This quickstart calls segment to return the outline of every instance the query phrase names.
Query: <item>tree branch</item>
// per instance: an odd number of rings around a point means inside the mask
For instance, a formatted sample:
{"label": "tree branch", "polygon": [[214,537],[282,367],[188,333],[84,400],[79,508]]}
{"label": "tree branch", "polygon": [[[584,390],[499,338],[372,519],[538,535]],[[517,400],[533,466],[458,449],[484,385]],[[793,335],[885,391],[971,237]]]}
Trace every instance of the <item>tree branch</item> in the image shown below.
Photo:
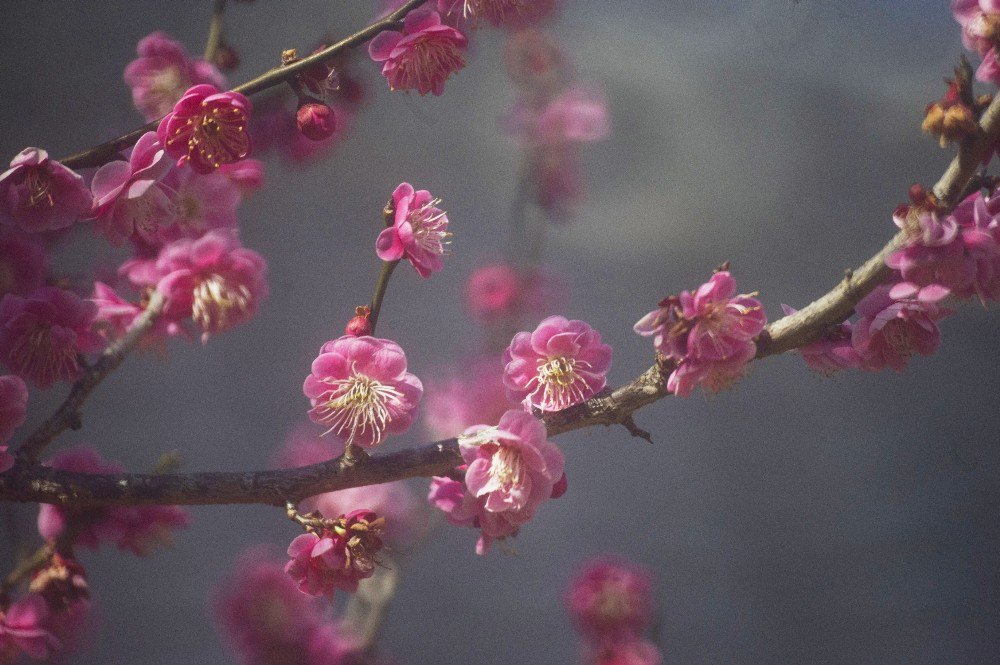
{"label": "tree branch", "polygon": [[[357,46],[366,42],[384,30],[398,28],[402,19],[412,10],[426,1],[424,0],[410,0],[398,9],[363,29],[316,53],[288,65],[277,67],[231,90],[248,96],[276,86],[290,80],[298,73],[315,65],[326,62],[346,50]],[[119,152],[133,145],[144,133],[155,130],[162,119],[157,119],[114,139],[59,160],[68,167],[75,169],[97,167],[116,158]]]}

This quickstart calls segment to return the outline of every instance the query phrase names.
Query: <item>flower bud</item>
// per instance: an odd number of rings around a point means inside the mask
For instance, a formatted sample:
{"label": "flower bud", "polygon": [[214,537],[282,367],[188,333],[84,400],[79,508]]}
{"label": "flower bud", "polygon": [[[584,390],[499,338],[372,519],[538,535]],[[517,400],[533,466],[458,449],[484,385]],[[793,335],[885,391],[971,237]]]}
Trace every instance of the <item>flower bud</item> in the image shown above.
{"label": "flower bud", "polygon": [[373,331],[369,317],[371,312],[369,306],[358,306],[356,309],[356,316],[351,319],[345,328],[345,335],[358,337],[371,335]]}
{"label": "flower bud", "polygon": [[47,564],[35,571],[31,580],[29,588],[30,592],[40,594],[46,601],[50,608],[57,610],[73,605],[77,600],[89,598],[89,590],[84,568],[72,558],[62,556],[58,553],[53,553]]}
{"label": "flower bud", "polygon": [[301,105],[297,113],[297,124],[300,131],[306,138],[315,141],[325,140],[334,134],[336,127],[335,115],[332,109],[325,104],[316,102],[308,102]]}
{"label": "flower bud", "polygon": [[227,71],[231,71],[237,68],[240,63],[240,59],[239,52],[233,47],[227,44],[221,44],[217,50],[214,57],[214,63],[220,70]]}

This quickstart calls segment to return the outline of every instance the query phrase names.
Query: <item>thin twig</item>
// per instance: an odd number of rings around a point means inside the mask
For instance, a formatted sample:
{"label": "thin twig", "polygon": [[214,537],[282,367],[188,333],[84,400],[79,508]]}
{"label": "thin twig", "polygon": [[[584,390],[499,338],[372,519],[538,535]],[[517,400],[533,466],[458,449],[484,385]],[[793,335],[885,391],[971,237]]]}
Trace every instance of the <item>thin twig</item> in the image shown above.
{"label": "thin twig", "polygon": [[209,27],[209,31],[203,55],[203,59],[210,63],[214,63],[215,58],[222,43],[223,38],[224,20],[226,0],[215,0],[214,5],[213,12]]}
{"label": "thin twig", "polygon": [[377,280],[370,307],[370,314],[368,319],[371,330],[371,334],[374,335],[384,298],[392,273],[400,261],[395,259],[394,261],[383,261],[381,270]]}

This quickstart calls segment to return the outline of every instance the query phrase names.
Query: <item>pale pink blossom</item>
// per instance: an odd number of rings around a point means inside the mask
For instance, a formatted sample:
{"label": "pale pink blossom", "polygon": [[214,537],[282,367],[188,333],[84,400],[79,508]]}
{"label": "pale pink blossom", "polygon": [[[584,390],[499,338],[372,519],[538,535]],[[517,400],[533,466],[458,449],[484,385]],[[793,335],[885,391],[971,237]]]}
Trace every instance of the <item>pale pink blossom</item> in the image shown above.
{"label": "pale pink blossom", "polygon": [[601,556],[585,562],[575,574],[566,597],[566,605],[579,631],[590,640],[596,642],[622,642],[638,638],[652,623],[654,609],[652,575],[649,570],[630,561],[616,557]]}
{"label": "pale pink blossom", "polygon": [[[819,374],[829,376],[840,370],[860,367],[861,360],[852,343],[852,323],[846,322],[828,327],[819,338],[812,342],[799,348],[798,351],[810,369]],[[786,305],[782,305],[783,311],[786,316],[794,314],[796,310]]]}
{"label": "pale pink blossom", "polygon": [[536,147],[548,147],[565,143],[576,144],[596,142],[606,139],[610,132],[610,122],[607,102],[602,92],[591,87],[571,87],[557,95],[540,108],[529,100],[520,100],[514,107],[506,121],[508,130],[528,145]]}
{"label": "pale pink blossom", "polygon": [[953,14],[962,27],[962,39],[966,48],[977,52],[984,58],[975,76],[981,81],[996,83],[1000,80],[1000,69],[997,65],[996,54],[996,44],[1000,34],[1000,4],[993,0],[952,0]]}
{"label": "pale pink blossom", "polygon": [[94,200],[82,177],[56,160],[50,159],[46,150],[30,147],[21,151],[10,163],[10,168],[0,175],[0,222],[15,223],[25,232],[51,231],[65,228],[77,221],[91,216],[94,206]]}
{"label": "pale pink blossom", "polygon": [[547,97],[565,82],[567,77],[567,59],[555,38],[547,32],[529,29],[514,33],[506,44],[504,58],[507,74],[515,84],[524,89],[535,99],[543,95]]}
{"label": "pale pink blossom", "polygon": [[445,247],[451,235],[448,231],[449,221],[446,212],[437,207],[441,200],[435,198],[426,190],[416,190],[408,183],[402,183],[393,191],[394,218],[393,225],[382,231],[377,238],[376,248],[379,258],[385,261],[394,261],[406,258],[422,277],[427,277],[443,268],[442,258],[446,251]]}
{"label": "pale pink blossom", "polygon": [[257,192],[264,186],[264,165],[259,159],[249,158],[236,162],[224,164],[218,169],[218,173],[222,174],[234,184],[244,198],[248,197]]}
{"label": "pale pink blossom", "polygon": [[424,388],[416,376],[407,371],[407,360],[402,348],[391,340],[368,337],[345,336],[322,345],[318,358],[313,361],[310,375],[306,377],[303,388],[313,407],[309,413],[311,420],[322,425],[339,440],[367,447],[377,446],[387,434],[401,434],[411,426]]}
{"label": "pale pink blossom", "polygon": [[635,323],[634,330],[642,336],[654,336],[654,345],[664,358],[678,364],[668,379],[668,387],[675,395],[688,396],[696,385],[701,385],[711,391],[717,391],[728,386],[742,375],[744,366],[756,355],[755,337],[763,331],[766,321],[762,305],[750,295],[737,295],[735,282],[728,271],[719,271],[693,293],[685,291],[678,296],[671,296],[660,302],[659,307]]}
{"label": "pale pink blossom", "polygon": [[539,269],[519,268],[503,263],[496,263],[476,269],[467,280],[465,290],[466,306],[471,316],[482,323],[489,325],[513,321],[520,316],[536,315],[562,298],[560,285],[552,276]]}
{"label": "pale pink blossom", "polygon": [[252,104],[244,95],[234,92],[221,92],[213,85],[203,84],[190,88],[158,125],[157,134],[168,155],[177,158],[179,167],[188,164],[196,172],[202,174],[210,173],[224,164],[236,162],[249,157],[251,150],[249,128]]}
{"label": "pale pink blossom", "polygon": [[320,533],[310,532],[296,537],[288,547],[288,554],[291,559],[287,564],[285,570],[296,582],[301,592],[316,596],[330,596],[338,589],[352,593],[356,592],[360,580],[371,577],[379,563],[378,555],[384,546],[382,538],[385,520],[371,510],[357,510],[330,521]]}
{"label": "pale pink blossom", "polygon": [[137,59],[131,62],[124,71],[124,80],[131,89],[134,104],[147,120],[155,120],[169,113],[190,87],[200,84],[210,84],[220,89],[226,88],[226,79],[215,66],[204,60],[190,58],[184,47],[164,32],[154,32],[140,40],[137,46]]}
{"label": "pale pink blossom", "polygon": [[501,357],[493,355],[485,355],[466,359],[459,365],[446,370],[441,375],[428,382],[423,408],[425,428],[434,439],[452,438],[467,428],[479,423],[497,422],[505,412],[516,405],[508,399],[503,380],[504,364]]}
{"label": "pale pink blossom", "polygon": [[23,296],[38,289],[44,285],[48,269],[48,257],[43,245],[37,242],[31,235],[25,234],[15,228],[0,228],[0,298],[9,293]]}
{"label": "pale pink blossom", "polygon": [[[972,277],[967,283],[944,283],[954,295],[960,298],[978,297],[983,304],[989,301],[1000,301],[1000,196],[984,197],[977,192],[958,205],[952,214],[958,225],[958,235],[955,243],[960,246],[965,260],[973,264]],[[929,285],[929,280],[917,281],[916,285],[921,286]]]}
{"label": "pale pink blossom", "polygon": [[43,287],[25,297],[9,294],[0,299],[0,358],[11,372],[40,388],[46,388],[58,381],[73,381],[81,377],[82,369],[79,362],[80,354],[94,353],[103,349],[103,340],[91,330],[97,309],[91,302],[83,300],[71,292],[53,287]]}
{"label": "pale pink blossom", "polygon": [[207,174],[201,174],[186,169],[173,171],[163,183],[171,189],[174,208],[172,219],[167,223],[161,224],[156,235],[156,243],[167,243],[183,238],[198,239],[210,230],[234,230],[238,223],[236,212],[242,198],[239,185],[226,173],[220,171]]}
{"label": "pale pink blossom", "polygon": [[879,371],[888,367],[900,372],[906,368],[910,357],[916,353],[927,355],[934,353],[940,344],[940,332],[936,322],[949,313],[936,305],[942,294],[938,292],[920,292],[912,298],[896,299],[891,296],[891,285],[882,285],[874,290],[857,305],[856,310],[859,317],[853,328],[853,343],[862,360],[862,368],[871,371]]}
{"label": "pale pink blossom", "polygon": [[513,537],[519,533],[521,523],[510,521],[508,513],[491,513],[484,508],[485,499],[477,498],[470,493],[464,482],[445,477],[432,477],[428,499],[430,503],[444,512],[447,520],[455,526],[478,528],[481,532],[474,549],[479,556],[487,554],[495,541]]}
{"label": "pale pink blossom", "polygon": [[522,402],[526,409],[536,408],[542,411],[558,411],[587,400],[605,387],[607,373],[611,367],[612,351],[610,346],[602,343],[600,334],[583,321],[566,319],[560,315],[544,319],[533,332],[520,332],[515,335],[504,355],[504,383],[512,400]]}
{"label": "pale pink blossom", "polygon": [[19,661],[22,654],[34,659],[45,659],[60,647],[60,643],[47,628],[50,613],[43,598],[36,594],[28,594],[14,601],[6,611],[0,610],[0,663],[14,663]]}
{"label": "pale pink blossom", "polygon": [[369,43],[369,54],[374,61],[383,63],[382,71],[392,90],[416,90],[422,95],[431,92],[436,95],[442,95],[444,84],[451,74],[465,67],[465,52],[468,46],[468,40],[461,32],[452,27],[442,24],[441,17],[435,10],[420,9],[409,13],[404,20],[402,32],[382,31]]}
{"label": "pale pink blossom", "polygon": [[160,144],[155,132],[147,132],[138,141],[132,151],[128,161],[116,160],[103,165],[95,174],[91,186],[95,199],[95,225],[108,239],[112,244],[120,245],[137,233],[147,240],[152,240],[159,228],[169,225],[173,220],[175,211],[169,189],[163,187],[160,182],[173,165]]}
{"label": "pale pink blossom", "polygon": [[[2,375],[0,379],[0,444],[7,443],[10,439],[15,429],[22,425],[26,420],[28,396],[28,388],[20,377],[13,375]],[[1,462],[0,467],[4,467]]]}

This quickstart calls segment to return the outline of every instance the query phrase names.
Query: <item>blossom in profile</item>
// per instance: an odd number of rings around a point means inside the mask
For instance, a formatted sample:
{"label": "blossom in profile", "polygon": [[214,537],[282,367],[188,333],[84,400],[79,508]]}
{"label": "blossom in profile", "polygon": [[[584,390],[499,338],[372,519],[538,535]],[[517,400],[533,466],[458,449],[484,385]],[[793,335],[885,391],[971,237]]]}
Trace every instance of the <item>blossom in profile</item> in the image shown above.
{"label": "blossom in profile", "polygon": [[423,392],[421,381],[407,370],[407,360],[402,348],[391,340],[369,337],[344,336],[323,345],[317,358],[313,361],[310,375],[306,377],[303,388],[312,405],[309,415],[313,421],[327,428],[327,432],[346,443],[367,447],[376,447],[387,434],[400,434],[410,428]]}
{"label": "blossom in profile", "polygon": [[157,134],[168,155],[177,158],[179,167],[188,164],[196,172],[202,174],[210,173],[225,164],[237,162],[248,157],[251,151],[249,127],[253,104],[244,95],[234,92],[220,92],[214,85],[202,84],[190,88],[158,125]]}
{"label": "blossom in profile", "polygon": [[79,360],[80,355],[100,351],[103,347],[103,339],[91,330],[97,308],[91,302],[81,299],[71,292],[53,287],[43,287],[25,297],[9,294],[0,299],[0,358],[12,373],[40,388],[47,388],[59,381],[74,381],[83,375]]}
{"label": "blossom in profile", "polygon": [[98,169],[91,184],[96,206],[94,219],[96,228],[113,244],[120,245],[137,233],[148,241],[153,240],[158,229],[173,222],[175,210],[169,191],[159,183],[173,166],[160,144],[155,132],[147,132],[138,141],[132,151],[128,161],[119,160],[111,161]]}
{"label": "blossom in profile", "polygon": [[28,146],[10,161],[10,168],[0,175],[0,222],[14,223],[24,232],[36,232],[63,229],[82,219],[89,217],[94,209],[94,200],[82,177],[58,161],[50,159],[46,150]]}
{"label": "blossom in profile", "polygon": [[0,298],[9,293],[23,296],[38,289],[44,285],[48,271],[48,257],[44,246],[32,236],[12,227],[0,227]]}
{"label": "blossom in profile", "polygon": [[60,648],[60,642],[47,628],[50,613],[44,599],[39,594],[27,594],[14,601],[5,611],[0,608],[0,662],[9,663],[19,662],[21,656],[25,655],[33,659],[44,659]]}
{"label": "blossom in profile", "polygon": [[854,325],[852,339],[855,348],[861,357],[862,368],[871,371],[879,371],[888,367],[900,372],[906,368],[909,360],[914,354],[932,355],[940,345],[940,332],[936,322],[949,313],[936,304],[947,293],[936,290],[923,290],[914,297],[898,299],[893,297],[891,285],[883,285],[876,288],[857,305],[856,309],[859,319]]}
{"label": "blossom in profile", "polygon": [[443,256],[451,234],[448,230],[449,221],[446,212],[437,207],[442,202],[425,190],[416,190],[408,183],[402,183],[395,190],[392,195],[394,211],[393,224],[379,234],[376,244],[377,255],[384,261],[394,261],[406,258],[421,276],[426,278],[443,268]]}
{"label": "blossom in profile", "polygon": [[[805,361],[808,367],[813,371],[824,376],[830,376],[841,370],[860,367],[861,360],[852,343],[852,333],[853,327],[850,322],[845,322],[828,327],[816,340],[799,348],[798,351]],[[786,305],[782,305],[783,312],[787,316],[794,314],[797,310]]]}
{"label": "blossom in profile", "polygon": [[688,396],[697,384],[713,392],[726,388],[742,375],[746,364],[756,356],[755,338],[764,330],[766,319],[761,303],[750,295],[737,295],[735,281],[728,271],[719,271],[693,293],[685,291],[678,296],[670,296],[661,301],[658,307],[638,321],[633,328],[637,334],[653,337],[654,346],[666,360],[673,361],[677,366],[668,378],[668,389],[678,396]]}
{"label": "blossom in profile", "polygon": [[316,596],[330,596],[338,589],[352,593],[356,592],[360,581],[372,576],[379,561],[379,554],[384,546],[382,538],[385,520],[372,511],[363,509],[353,511],[334,520],[323,520],[323,528],[319,533],[309,532],[296,537],[288,547],[288,554],[291,559],[287,564],[285,570],[296,582],[301,592]]}
{"label": "blossom in profile", "polygon": [[652,575],[650,571],[632,562],[619,557],[599,556],[583,563],[572,580],[566,598],[567,608],[579,631],[590,640],[597,642],[620,642],[638,638],[652,623],[654,609]]}
{"label": "blossom in profile", "polygon": [[533,332],[518,332],[504,353],[504,382],[511,400],[522,402],[526,409],[536,408],[542,411],[558,411],[587,400],[605,387],[607,373],[611,366],[612,350],[610,346],[602,343],[600,334],[586,323],[578,320],[568,320],[560,315],[544,319]]}
{"label": "blossom in profile", "polygon": [[[0,380],[0,444],[8,442],[16,428],[22,425],[26,420],[28,396],[28,388],[20,377],[13,375],[1,375]],[[0,467],[4,466],[0,462]]]}
{"label": "blossom in profile", "polygon": [[422,95],[429,93],[441,95],[444,89],[444,84],[451,74],[465,67],[465,52],[468,46],[468,40],[460,31],[442,23],[441,16],[435,10],[421,9],[409,13],[404,19],[402,31],[382,31],[369,43],[369,53],[372,60],[383,63],[382,72],[392,90],[416,90]]}
{"label": "blossom in profile", "polygon": [[226,88],[226,79],[213,64],[200,59],[191,59],[183,45],[164,32],[154,32],[140,40],[137,45],[137,58],[125,68],[123,78],[132,91],[133,103],[147,121],[158,119],[169,113],[190,87],[201,84],[209,84],[220,89]]}

